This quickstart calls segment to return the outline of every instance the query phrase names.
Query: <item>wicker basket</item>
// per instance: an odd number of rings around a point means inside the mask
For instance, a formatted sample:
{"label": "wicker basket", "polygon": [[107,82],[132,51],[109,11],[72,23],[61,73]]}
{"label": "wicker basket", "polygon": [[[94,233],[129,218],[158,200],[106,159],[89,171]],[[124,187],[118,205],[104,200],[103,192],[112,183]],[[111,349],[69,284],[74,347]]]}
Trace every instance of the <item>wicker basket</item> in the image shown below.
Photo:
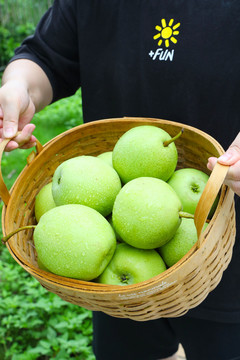
{"label": "wicker basket", "polygon": [[[8,249],[12,256],[22,267],[39,281],[44,288],[58,295],[64,300],[91,310],[101,311],[115,317],[130,318],[139,321],[144,321],[164,317],[177,317],[183,315],[190,309],[201,303],[206,297],[220,282],[223,272],[230,262],[235,238],[235,223],[234,194],[229,188],[222,184],[228,168],[218,164],[214,169],[199,203],[195,216],[195,222],[199,236],[196,245],[176,264],[161,274],[147,281],[133,285],[123,286],[113,286],[83,281],[55,275],[39,269],[37,263],[32,230],[22,231],[12,237],[7,244]],[[5,235],[22,226],[36,223],[34,216],[34,204],[36,195],[42,187],[50,181],[55,170],[60,163],[72,157],[80,155],[97,155],[103,152],[112,150],[119,137],[130,128],[141,125],[153,125],[163,128],[173,137],[184,127],[184,134],[176,142],[179,155],[178,168],[187,167],[193,167],[206,172],[206,164],[209,156],[218,156],[223,153],[223,149],[212,137],[197,129],[186,125],[165,120],[141,118],[122,118],[102,120],[78,126],[56,137],[43,146],[37,145],[37,153],[32,153],[28,160],[28,165],[23,169],[9,193],[0,175],[0,194],[5,204],[2,215],[2,228]],[[220,188],[220,200],[215,213],[206,230],[202,234],[202,228],[212,204],[217,194]],[[6,144],[7,140],[1,146],[1,153]]]}

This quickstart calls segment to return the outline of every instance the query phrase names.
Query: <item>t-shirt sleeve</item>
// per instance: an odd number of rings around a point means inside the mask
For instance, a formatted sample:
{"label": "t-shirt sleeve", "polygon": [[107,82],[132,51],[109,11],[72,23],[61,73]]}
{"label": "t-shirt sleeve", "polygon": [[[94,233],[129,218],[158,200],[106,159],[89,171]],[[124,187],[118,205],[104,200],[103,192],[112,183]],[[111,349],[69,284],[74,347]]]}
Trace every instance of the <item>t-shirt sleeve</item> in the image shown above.
{"label": "t-shirt sleeve", "polygon": [[15,51],[15,56],[9,61],[11,62],[17,59],[28,59],[33,61],[39,65],[44,71],[48,77],[53,89],[53,102],[61,98],[74,94],[81,84],[80,77],[80,69],[79,50],[76,13],[75,9],[76,1],[70,0],[55,0],[53,5],[44,15],[37,26],[34,34],[26,38],[21,45]]}

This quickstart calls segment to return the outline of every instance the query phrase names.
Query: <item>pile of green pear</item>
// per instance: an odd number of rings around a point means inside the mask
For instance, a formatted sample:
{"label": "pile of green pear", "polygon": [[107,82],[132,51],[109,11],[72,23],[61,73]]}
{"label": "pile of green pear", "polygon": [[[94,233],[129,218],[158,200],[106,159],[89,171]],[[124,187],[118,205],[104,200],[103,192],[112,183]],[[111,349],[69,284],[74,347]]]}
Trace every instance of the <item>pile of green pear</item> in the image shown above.
{"label": "pile of green pear", "polygon": [[[192,168],[177,169],[178,153],[175,143],[179,136],[185,136],[181,132],[172,138],[166,131],[154,125],[141,125],[126,131],[117,141],[112,151],[105,152],[97,156],[82,155],[66,160],[57,167],[50,182],[42,187],[36,197],[35,208],[36,225],[33,236],[39,267],[44,270],[58,275],[76,279],[114,285],[126,285],[135,284],[149,279],[161,273],[178,262],[197,242],[197,234],[193,219],[196,207],[209,176],[202,171]],[[217,200],[212,210],[216,208]]]}

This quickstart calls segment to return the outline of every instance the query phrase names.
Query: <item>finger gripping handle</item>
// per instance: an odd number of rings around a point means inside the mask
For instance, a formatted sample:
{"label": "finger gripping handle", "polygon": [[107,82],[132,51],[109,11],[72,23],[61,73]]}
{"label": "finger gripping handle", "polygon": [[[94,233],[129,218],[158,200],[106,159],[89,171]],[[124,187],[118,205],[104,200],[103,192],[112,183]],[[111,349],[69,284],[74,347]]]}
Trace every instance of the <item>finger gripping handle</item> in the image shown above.
{"label": "finger gripping handle", "polygon": [[207,219],[209,213],[214,202],[223,183],[228,171],[229,166],[223,165],[217,162],[210,176],[202,194],[198,203],[194,216],[194,221],[197,231],[198,238],[197,245],[198,249],[200,247],[204,239],[202,235],[202,231],[205,223]]}
{"label": "finger gripping handle", "polygon": [[[5,205],[7,205],[10,199],[10,194],[5,183],[3,179],[1,167],[1,164],[3,153],[5,149],[5,148],[11,139],[12,138],[6,138],[5,140],[4,138],[0,144],[0,197],[3,201]],[[42,149],[42,147],[41,143],[37,140],[36,141],[36,153],[39,154]],[[18,133],[19,135],[19,132]]]}

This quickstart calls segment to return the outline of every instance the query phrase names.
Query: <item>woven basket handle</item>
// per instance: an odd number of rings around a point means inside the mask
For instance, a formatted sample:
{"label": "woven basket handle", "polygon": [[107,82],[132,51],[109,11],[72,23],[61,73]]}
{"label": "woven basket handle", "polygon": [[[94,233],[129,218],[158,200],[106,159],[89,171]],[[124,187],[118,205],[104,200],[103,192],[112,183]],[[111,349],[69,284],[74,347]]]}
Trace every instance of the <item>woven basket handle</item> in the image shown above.
{"label": "woven basket handle", "polygon": [[[7,138],[6,139],[2,139],[4,140],[0,143],[0,197],[3,201],[5,205],[7,205],[9,201],[10,197],[10,194],[3,179],[1,168],[1,162],[3,153],[9,141],[13,139]],[[43,147],[42,147],[41,143],[37,140],[36,141],[36,154],[39,154]],[[20,132],[16,133],[19,134]]]}
{"label": "woven basket handle", "polygon": [[202,231],[205,223],[207,219],[209,213],[218,193],[223,183],[228,171],[229,166],[222,165],[217,162],[211,174],[202,194],[198,203],[194,216],[194,220],[197,231],[198,238],[197,245],[198,249],[200,247],[204,239]]}

